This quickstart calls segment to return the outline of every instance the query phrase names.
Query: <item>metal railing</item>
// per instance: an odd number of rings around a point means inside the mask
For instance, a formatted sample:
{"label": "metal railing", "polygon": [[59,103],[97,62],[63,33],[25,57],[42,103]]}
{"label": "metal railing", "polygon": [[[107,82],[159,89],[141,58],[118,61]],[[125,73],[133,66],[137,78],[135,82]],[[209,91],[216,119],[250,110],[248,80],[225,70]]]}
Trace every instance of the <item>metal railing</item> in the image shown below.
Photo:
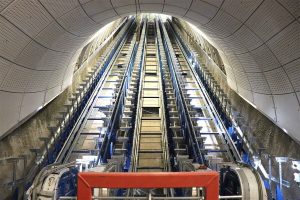
{"label": "metal railing", "polygon": [[[139,141],[139,137],[138,133],[140,132],[140,122],[139,117],[141,113],[142,113],[140,104],[141,102],[139,101],[141,94],[142,83],[143,83],[141,78],[139,76],[138,92],[138,96],[137,100],[138,100],[136,109],[135,124],[134,132],[133,137],[133,141],[131,157],[131,162],[130,171],[135,173],[137,165],[138,161],[137,162],[138,157]],[[146,39],[145,37],[147,22],[147,20],[145,20],[143,24],[143,29],[141,30],[140,43],[139,41],[138,51],[142,52],[141,53],[141,57],[136,60],[139,63],[135,63],[139,65],[140,65],[140,70],[139,74],[140,74],[145,63],[145,55],[144,55]]]}
{"label": "metal railing", "polygon": [[180,119],[182,127],[185,131],[185,133],[187,133],[186,137],[188,138],[189,144],[192,149],[194,156],[198,163],[203,164],[205,163],[204,154],[201,150],[200,146],[197,140],[194,128],[191,122],[191,120],[186,103],[185,102],[182,97],[183,97],[183,93],[178,85],[180,84],[180,80],[178,80],[175,69],[174,65],[176,65],[175,54],[172,48],[171,47],[171,43],[169,38],[168,37],[167,32],[164,26],[160,23],[160,26],[163,38],[164,38],[164,42],[163,42],[166,54],[167,60],[167,62],[170,68],[170,72],[172,77],[173,86],[175,90],[176,96],[176,103],[178,107],[178,111],[181,115]]}

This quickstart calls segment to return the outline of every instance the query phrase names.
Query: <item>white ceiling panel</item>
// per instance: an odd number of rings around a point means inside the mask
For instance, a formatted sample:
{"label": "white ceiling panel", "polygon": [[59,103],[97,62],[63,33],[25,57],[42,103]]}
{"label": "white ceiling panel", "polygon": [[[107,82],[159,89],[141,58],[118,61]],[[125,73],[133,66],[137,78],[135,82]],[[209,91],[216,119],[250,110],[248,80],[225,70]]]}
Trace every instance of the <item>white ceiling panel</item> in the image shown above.
{"label": "white ceiling panel", "polygon": [[135,1],[136,0],[125,0],[127,1],[121,0],[111,0],[112,3],[115,8],[120,7],[131,5],[132,5],[136,6]]}
{"label": "white ceiling panel", "polygon": [[299,1],[295,0],[278,0],[278,2],[279,2],[287,9],[296,17],[299,17],[300,15],[300,5]]}
{"label": "white ceiling panel", "polygon": [[26,92],[32,93],[33,92],[39,92],[45,90],[47,86],[47,81],[50,76],[51,76],[52,72],[53,71],[33,71],[31,74],[30,80],[27,85],[25,91]]}
{"label": "white ceiling panel", "polygon": [[50,12],[53,17],[57,19],[58,18],[68,12],[74,9],[79,6],[78,0],[64,0],[60,1],[46,0],[39,0],[46,9]]}
{"label": "white ceiling panel", "polygon": [[274,69],[279,67],[280,65],[280,64],[277,59],[273,53],[266,45],[263,45],[258,48],[252,51],[251,50],[251,54],[258,66],[259,67],[263,70],[261,71],[266,71]]}
{"label": "white ceiling panel", "polygon": [[87,39],[87,37],[77,37],[67,32],[63,34],[56,38],[55,42],[54,40],[51,46],[51,49],[55,49],[56,50],[58,49],[64,52],[72,52],[76,51],[76,47],[77,48],[83,44]]}
{"label": "white ceiling panel", "polygon": [[258,47],[262,45],[263,43],[263,41],[254,34],[247,26],[243,25],[234,35],[236,39],[242,43],[249,51]]}
{"label": "white ceiling panel", "polygon": [[31,41],[20,54],[15,60],[15,62],[22,66],[24,66],[31,69],[35,69],[38,68],[38,63],[40,60],[40,59],[44,57],[44,55],[47,51],[47,49],[34,41]]}
{"label": "white ceiling panel", "polygon": [[279,126],[287,130],[288,134],[294,138],[298,139],[299,141],[300,119],[300,110],[297,98],[295,93],[291,94],[283,95],[276,95],[274,96],[275,106],[276,104],[277,119]]}
{"label": "white ceiling panel", "polygon": [[193,11],[191,11],[189,10],[184,17],[185,18],[187,18],[193,20],[194,24],[196,23],[197,24],[205,24],[209,22],[209,19],[206,17],[202,15],[198,15],[200,14]]}
{"label": "white ceiling panel", "polygon": [[[95,22],[88,16],[86,14],[82,9],[81,7],[77,7],[79,8],[74,9],[58,19],[58,22],[66,29],[72,33],[79,36],[85,35],[88,31],[86,30],[92,27],[97,27]],[[91,34],[95,32],[93,32],[88,33]]]}
{"label": "white ceiling panel", "polygon": [[61,85],[63,81],[65,72],[67,70],[64,68],[62,69],[56,70],[52,72],[51,71],[51,75],[49,75],[46,82],[47,82],[47,89],[50,89]]}
{"label": "white ceiling panel", "polygon": [[45,91],[41,92],[33,93],[25,93],[23,97],[22,106],[21,104],[20,119],[26,118],[25,117],[34,112],[40,107],[43,106],[44,99],[45,95]]}
{"label": "white ceiling panel", "polygon": [[226,54],[227,59],[228,63],[232,68],[233,69],[236,71],[240,72],[244,72],[245,71],[243,65],[242,66],[237,56],[233,54]]}
{"label": "white ceiling panel", "polygon": [[[121,19],[119,18],[121,17],[117,15],[111,11],[110,10],[111,14],[109,15],[113,15],[111,17],[107,17],[105,18],[101,16],[103,15],[100,15],[100,14],[93,17],[94,20],[100,23],[101,27],[102,27],[111,22],[115,20]],[[130,14],[133,12],[129,12]],[[108,15],[110,14],[106,14],[106,16]]]}
{"label": "white ceiling panel", "polygon": [[[45,46],[49,48],[51,48],[54,42],[60,37],[67,32],[58,24],[54,21],[54,22],[50,24],[35,37],[35,40]],[[61,51],[61,49],[60,49],[56,49],[54,50]]]}
{"label": "white ceiling panel", "polygon": [[248,73],[247,75],[249,79],[249,81],[251,85],[252,91],[256,93],[269,94],[271,94],[270,88],[263,73]]}
{"label": "white ceiling panel", "polygon": [[44,104],[50,103],[48,102],[52,100],[63,90],[61,90],[61,86],[57,86],[53,88],[47,90],[45,95]]}
{"label": "white ceiling panel", "polygon": [[242,64],[245,70],[245,72],[261,72],[261,68],[259,67],[250,53],[243,53],[245,54],[238,55],[239,60],[241,64]]}
{"label": "white ceiling panel", "polygon": [[92,0],[82,5],[83,9],[86,11],[89,16],[92,16],[105,11],[113,9],[113,8],[110,2],[106,0]]}
{"label": "white ceiling panel", "polygon": [[0,50],[0,55],[8,59],[13,60],[23,49],[30,41],[30,38],[28,37],[17,28],[10,23],[2,17],[0,15],[0,43],[1,41]]}
{"label": "white ceiling panel", "polygon": [[269,41],[268,40],[267,44],[272,51],[276,56],[281,63],[281,64],[285,64],[300,57],[300,28],[300,23],[299,23],[295,21],[295,22],[291,24],[280,32],[280,33],[275,36]]}
{"label": "white ceiling panel", "polygon": [[[223,2],[222,9],[230,14],[239,20],[243,22],[249,17],[260,4],[263,0],[259,0],[241,1],[231,0],[227,0]],[[233,5],[234,3],[234,7]]]}
{"label": "white ceiling panel", "polygon": [[0,3],[0,12],[7,7],[10,3],[14,1],[15,0],[1,0]]}
{"label": "white ceiling panel", "polygon": [[18,123],[18,122],[20,111],[21,104],[23,93],[12,93],[0,91],[0,136],[1,136],[8,130],[13,126]]}
{"label": "white ceiling panel", "polygon": [[220,7],[222,5],[223,1],[221,0],[201,0],[199,1],[203,1],[207,3],[208,3],[217,7]]}
{"label": "white ceiling panel", "polygon": [[[127,17],[129,12],[134,10],[135,11],[136,9],[136,5],[134,4],[135,5],[130,5],[118,7],[115,8],[116,11],[119,15],[126,14]],[[135,13],[135,12],[131,12],[134,13]]]}
{"label": "white ceiling panel", "polygon": [[63,53],[54,51],[48,50],[39,61],[36,68],[38,70],[49,70],[53,71],[59,69],[65,68],[68,64],[68,62],[72,54]]}
{"label": "white ceiling panel", "polygon": [[240,86],[239,84],[238,87],[238,91],[239,95],[243,97],[243,98],[249,100],[247,101],[253,102],[254,98],[253,97],[253,93],[250,91],[241,87]]}
{"label": "white ceiling panel", "polygon": [[265,73],[266,78],[269,84],[271,90],[273,94],[281,94],[294,92],[294,91],[288,77],[283,69],[281,67],[274,70],[266,72]]}
{"label": "white ceiling panel", "polygon": [[215,6],[205,2],[201,1],[193,1],[191,6],[190,9],[190,10],[200,14],[206,17],[206,18],[211,19],[215,16],[218,10],[218,7]]}
{"label": "white ceiling panel", "polygon": [[227,37],[232,34],[242,25],[240,21],[237,20],[228,14],[220,10],[216,15],[208,24],[206,27],[209,27],[216,31],[220,33],[220,37]]}
{"label": "white ceiling panel", "polygon": [[0,57],[0,87],[1,85],[1,84],[5,77],[9,71],[10,70],[10,66],[12,63]]}
{"label": "white ceiling panel", "polygon": [[237,75],[235,80],[237,81],[238,87],[239,88],[243,88],[249,90],[251,90],[251,86],[249,82],[249,80],[246,73],[242,71],[235,71],[235,74],[238,74],[238,77]]}
{"label": "white ceiling panel", "polygon": [[163,4],[164,2],[164,0],[139,0],[138,2],[141,4]]}
{"label": "white ceiling panel", "polygon": [[163,8],[162,4],[154,3],[141,3],[140,1],[140,11],[143,12],[152,12],[161,13]]}
{"label": "white ceiling panel", "polygon": [[186,9],[190,7],[190,2],[191,4],[192,0],[188,0],[184,1],[180,0],[165,0],[165,6],[168,5],[176,6],[177,7],[184,8]]}
{"label": "white ceiling panel", "polygon": [[284,68],[295,90],[295,91],[299,92],[300,90],[300,69],[299,71],[300,65],[300,58],[284,66]]}
{"label": "white ceiling panel", "polygon": [[[294,20],[293,16],[291,15],[282,7],[274,0],[265,0],[256,11],[250,18],[251,19],[247,20],[246,25],[253,31],[261,38],[265,41],[269,39],[287,25]],[[276,24],[276,26],[273,25]]]}
{"label": "white ceiling panel", "polygon": [[51,16],[43,7],[38,1],[39,0],[27,0],[25,1],[21,0],[17,0],[19,1],[15,1],[8,6],[5,10],[1,12],[1,16],[2,15],[11,22],[27,34],[32,37],[34,37],[42,30],[54,20]]}
{"label": "white ceiling panel", "polygon": [[272,95],[259,94],[254,92],[253,94],[254,100],[254,102],[258,109],[264,113],[270,118],[274,121],[276,121],[277,120],[274,108],[275,107],[274,104],[273,100]]}
{"label": "white ceiling panel", "polygon": [[[235,80],[235,75],[233,70],[229,70],[225,71],[227,72],[227,82],[228,84],[231,88],[232,89],[235,91],[237,91],[237,84]],[[226,65],[225,66],[226,68]]]}
{"label": "white ceiling panel", "polygon": [[164,8],[164,13],[172,13],[174,15],[179,16],[183,16],[186,12],[186,8],[176,7],[178,6],[165,5]]}
{"label": "white ceiling panel", "polygon": [[233,53],[233,55],[236,54],[240,54],[248,52],[248,49],[243,45],[241,41],[237,39],[233,34],[232,36],[228,37],[227,37],[224,39],[219,39],[221,40],[217,43],[220,45],[221,45],[226,48],[227,48],[226,51],[227,53],[228,51]]}
{"label": "white ceiling panel", "polygon": [[10,70],[5,77],[0,88],[1,88],[1,90],[12,92],[24,92],[29,81],[30,81],[32,70],[20,67],[14,64],[13,63]]}
{"label": "white ceiling panel", "polygon": [[92,16],[93,20],[94,20],[99,23],[102,23],[102,25],[105,20],[107,24],[108,23],[112,21],[112,19],[114,20],[118,18],[119,18],[119,17],[116,12],[112,9],[110,10],[108,10],[97,14]]}

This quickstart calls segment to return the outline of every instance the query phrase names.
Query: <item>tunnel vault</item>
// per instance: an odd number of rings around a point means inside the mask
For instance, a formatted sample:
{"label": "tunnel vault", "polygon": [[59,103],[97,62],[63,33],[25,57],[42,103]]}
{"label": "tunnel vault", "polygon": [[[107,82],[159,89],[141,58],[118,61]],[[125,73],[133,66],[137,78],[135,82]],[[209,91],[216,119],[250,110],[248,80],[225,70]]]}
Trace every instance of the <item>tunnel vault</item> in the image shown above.
{"label": "tunnel vault", "polygon": [[71,84],[75,63],[82,48],[99,29],[110,22],[123,17],[139,13],[162,13],[183,19],[193,24],[203,32],[205,36],[218,50],[224,63],[228,83],[232,89],[262,112],[295,139],[299,142],[300,116],[299,100],[300,96],[300,60],[299,11],[297,7],[297,1],[275,0],[233,1],[209,0],[205,1],[195,0],[109,0],[8,0],[0,3],[0,111],[0,137],[6,133],[29,115],[45,105]]}

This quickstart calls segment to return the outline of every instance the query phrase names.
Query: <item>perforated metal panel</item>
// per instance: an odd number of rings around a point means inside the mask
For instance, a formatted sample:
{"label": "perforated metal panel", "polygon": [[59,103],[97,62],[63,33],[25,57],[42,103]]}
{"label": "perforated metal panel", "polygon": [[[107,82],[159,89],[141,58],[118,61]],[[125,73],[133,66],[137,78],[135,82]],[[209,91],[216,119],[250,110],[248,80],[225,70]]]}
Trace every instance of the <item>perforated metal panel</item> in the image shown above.
{"label": "perforated metal panel", "polygon": [[225,12],[221,10],[220,10],[209,23],[207,26],[212,28],[210,29],[217,31],[218,35],[223,38],[232,34],[242,25],[241,22],[236,19]]}
{"label": "perforated metal panel", "polygon": [[236,39],[242,43],[249,51],[254,49],[262,45],[263,43],[263,42],[260,38],[256,36],[256,34],[251,31],[247,26],[243,25],[234,35]]}
{"label": "perforated metal panel", "polygon": [[44,55],[47,51],[47,48],[44,47],[34,41],[31,41],[23,50],[16,59],[15,61],[20,65],[26,66],[27,67],[31,69],[36,69],[39,61]]}
{"label": "perforated metal panel", "polygon": [[45,90],[45,89],[47,85],[47,80],[49,76],[50,78],[51,72],[52,71],[33,71],[33,72],[29,74],[31,74],[31,78],[30,76],[31,81],[28,82],[25,92],[37,92]]}
{"label": "perforated metal panel", "polygon": [[299,22],[294,22],[284,29],[270,40],[270,41],[267,42],[267,44],[278,59],[281,64],[285,64],[291,61],[300,57],[300,47],[299,49],[300,43],[300,26]]}
{"label": "perforated metal panel", "polygon": [[96,13],[93,17],[92,15],[92,19],[96,21],[97,22],[104,24],[104,23],[108,23],[112,21],[112,19],[114,20],[118,18],[119,18],[119,17],[116,12],[112,9],[111,10],[107,10],[97,14]]}
{"label": "perforated metal panel", "polygon": [[259,72],[263,71],[261,69],[257,64],[250,53],[245,53],[238,56],[240,62],[243,66],[245,70],[245,72]]}
{"label": "perforated metal panel", "polygon": [[229,0],[231,1],[224,1],[222,8],[224,10],[229,13],[236,18],[243,22],[250,16],[259,5],[262,1],[262,0],[241,1],[237,1],[235,2],[235,6],[232,6],[232,4],[234,0]]}
{"label": "perforated metal panel", "polygon": [[263,73],[248,73],[247,75],[249,79],[253,92],[265,94],[271,94],[271,91],[265,77]]}
{"label": "perforated metal panel", "polygon": [[254,104],[258,107],[257,108],[268,116],[275,121],[277,120],[275,112],[275,106],[273,100],[272,95],[267,95],[263,94],[253,93],[254,100]]}
{"label": "perforated metal panel", "polygon": [[252,92],[248,90],[238,86],[238,91],[240,95],[241,96],[251,102],[253,102],[254,98],[253,99],[253,94]]}
{"label": "perforated metal panel", "polygon": [[74,9],[79,6],[78,0],[65,0],[61,1],[45,0],[40,0],[40,1],[45,8],[50,12],[52,16],[56,18],[56,19],[68,12]]}
{"label": "perforated metal panel", "polygon": [[[58,19],[58,22],[62,24],[68,31],[73,33],[78,36],[84,36],[89,33],[90,34],[96,31],[96,24],[91,18],[87,16],[85,12],[83,11],[81,7],[78,7],[67,13]],[[94,12],[98,12],[97,8],[92,8],[94,9],[93,12],[95,14]],[[95,30],[90,31],[88,30],[93,29],[94,28]]]}
{"label": "perforated metal panel", "polygon": [[11,60],[15,59],[17,55],[21,52],[24,47],[30,42],[30,38],[28,37],[12,24],[8,21],[2,17],[0,15],[0,39],[1,43],[0,48],[0,55],[6,58]]}
{"label": "perforated metal panel", "polygon": [[300,69],[299,71],[300,65],[300,58],[284,66],[284,68],[295,90],[296,91],[300,91]]}
{"label": "perforated metal panel", "polygon": [[94,1],[89,1],[86,3],[82,4],[83,9],[90,15],[88,16],[92,16],[112,9],[112,6],[110,2],[108,1],[100,1],[92,0]]}
{"label": "perforated metal panel", "polygon": [[12,1],[15,1],[13,0],[4,0],[0,1],[0,11],[1,11],[7,7]]}
{"label": "perforated metal panel", "polygon": [[[205,24],[209,22],[209,18],[206,17],[198,14],[198,13],[189,10],[186,14],[184,18],[188,20],[192,20],[194,23]],[[176,11],[175,9],[174,12]]]}
{"label": "perforated metal panel", "polygon": [[265,72],[266,78],[269,84],[271,90],[273,94],[281,94],[294,92],[289,80],[284,70],[281,67],[277,69],[271,71]]}
{"label": "perforated metal panel", "polygon": [[[249,20],[246,21],[246,25],[252,30],[261,38],[264,40],[267,40],[275,34],[277,33],[283,28],[291,22],[294,18],[282,7],[274,0],[266,0],[259,6],[255,13],[251,16]],[[276,26],[274,26],[275,21],[276,22]]]}
{"label": "perforated metal panel", "polygon": [[289,10],[289,12],[291,12],[295,17],[299,17],[300,15],[299,7],[299,3],[298,1],[284,0],[278,0],[278,2],[280,2],[285,8]]}
{"label": "perforated metal panel", "polygon": [[111,1],[113,5],[115,8],[122,7],[130,5],[132,5],[136,6],[135,1],[136,0],[126,0],[128,1],[120,0],[113,0]]}
{"label": "perforated metal panel", "polygon": [[150,3],[148,2],[147,4],[147,1],[139,1],[140,3],[140,7],[139,7],[141,12],[155,12],[159,11],[157,12],[162,12],[162,4],[160,3]]}
{"label": "perforated metal panel", "polygon": [[300,110],[298,102],[296,98],[296,94],[294,92],[293,94],[281,95],[274,95],[274,99],[276,108],[278,124],[287,131],[289,135],[296,139],[299,138],[300,123]]}
{"label": "perforated metal panel", "polygon": [[[20,114],[20,119],[24,118],[25,117],[35,111],[41,106],[42,106],[44,101],[45,91],[41,92],[33,93],[30,93],[24,94],[22,101],[21,109]],[[35,106],[38,105],[38,107]]]}
{"label": "perforated metal panel", "polygon": [[31,73],[33,73],[33,71],[25,68],[23,68],[13,64],[10,70],[5,77],[5,78],[2,83],[1,88],[1,90],[12,92],[24,92],[29,81],[31,76]]}
{"label": "perforated metal panel", "polygon": [[23,93],[13,93],[0,91],[0,119],[1,117],[0,124],[0,133],[2,134],[17,123],[19,119],[20,109]]}
{"label": "perforated metal panel", "polygon": [[266,45],[263,45],[258,48],[252,51],[251,50],[251,54],[258,66],[259,67],[263,70],[261,71],[268,71],[279,67],[280,65],[280,64],[275,56]]}
{"label": "perforated metal panel", "polygon": [[45,99],[44,100],[44,104],[46,104],[58,95],[57,94],[62,91],[61,88],[61,86],[57,86],[55,87],[50,89],[46,91]]}
{"label": "perforated metal panel", "polygon": [[[128,10],[132,10],[136,9],[136,5],[134,4],[135,5],[130,5],[118,7],[115,9],[118,14],[121,15],[123,14],[128,15]],[[135,12],[131,12],[133,13],[129,13],[131,14],[135,14]]]}
{"label": "perforated metal panel", "polygon": [[170,5],[180,8],[187,8],[185,9],[189,8],[190,4],[191,4],[192,0],[183,1],[181,0],[165,0],[165,7],[166,5]]}
{"label": "perforated metal panel", "polygon": [[37,34],[49,24],[51,23],[52,19],[50,15],[37,0],[27,0],[25,1],[15,1],[8,6],[1,14],[16,26],[18,27],[27,34],[32,37],[36,36]]}
{"label": "perforated metal panel", "polygon": [[218,7],[210,4],[203,1],[193,1],[191,6],[190,10],[199,14],[209,19],[212,19],[216,14],[218,10]]}
{"label": "perforated metal panel", "polygon": [[60,86],[63,81],[64,77],[65,70],[64,68],[62,69],[53,71],[52,73],[51,71],[51,75],[48,77],[47,84],[48,82],[47,86],[47,89],[50,89],[55,87],[56,86]]}
{"label": "perforated metal panel", "polygon": [[0,59],[0,67],[1,65],[0,70],[0,86],[8,72],[9,72],[11,63],[8,61],[1,58]]}

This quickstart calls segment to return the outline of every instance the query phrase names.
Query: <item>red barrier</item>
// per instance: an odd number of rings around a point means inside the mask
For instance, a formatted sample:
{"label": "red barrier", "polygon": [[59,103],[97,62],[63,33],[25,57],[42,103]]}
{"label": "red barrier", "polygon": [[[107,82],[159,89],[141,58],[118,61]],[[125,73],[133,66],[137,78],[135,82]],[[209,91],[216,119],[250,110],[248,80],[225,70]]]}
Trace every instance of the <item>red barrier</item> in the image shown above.
{"label": "red barrier", "polygon": [[204,187],[206,190],[206,199],[211,200],[217,200],[219,197],[219,173],[212,171],[207,172],[186,172],[146,173],[106,173],[88,172],[78,173],[78,183],[77,200],[88,200],[92,199],[92,188],[181,188]]}

